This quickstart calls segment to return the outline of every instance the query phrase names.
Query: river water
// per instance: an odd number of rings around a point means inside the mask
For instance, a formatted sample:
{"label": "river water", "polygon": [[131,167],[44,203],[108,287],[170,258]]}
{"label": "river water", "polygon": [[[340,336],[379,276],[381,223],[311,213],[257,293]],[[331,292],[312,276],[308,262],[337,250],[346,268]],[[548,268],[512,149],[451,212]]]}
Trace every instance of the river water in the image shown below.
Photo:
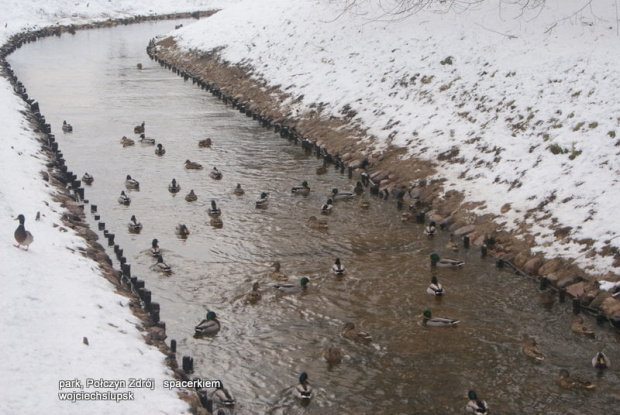
{"label": "river water", "polygon": [[[433,238],[423,235],[422,225],[402,221],[393,200],[383,201],[366,194],[371,207],[361,210],[357,200],[336,202],[326,230],[308,228],[307,219],[318,214],[332,187],[350,192],[355,182],[331,168],[324,176],[315,174],[321,162],[314,157],[148,59],[145,50],[149,39],[190,21],[161,21],[47,38],[18,49],[8,60],[50,123],[70,167],[76,174],[91,173],[96,180],[85,191],[132,266],[132,275],[142,278],[161,307],[169,338],[178,340],[178,354],[194,356],[196,375],[221,381],[237,395],[237,414],[463,414],[468,389],[475,389],[497,414],[614,414],[620,403],[617,368],[598,375],[589,362],[599,348],[605,351],[614,363],[619,361],[617,334],[596,326],[596,339],[578,338],[571,331],[570,303],[541,304],[536,283],[495,267],[492,258],[481,259],[478,250],[446,251],[447,232],[441,232]],[[276,283],[269,275],[276,260],[293,283],[306,276],[312,283],[302,294],[281,294],[271,286]],[[560,389],[556,376],[561,368],[598,383],[597,390],[585,392]],[[195,338],[193,327],[212,309],[221,317],[222,330],[213,337]],[[301,406],[290,389],[305,370],[316,393],[309,406]],[[373,335],[371,345],[356,344],[340,336],[341,327],[349,320]],[[420,325],[419,315],[428,308],[434,315],[461,319],[457,327],[427,328]],[[463,269],[430,269],[428,255],[433,252],[467,261]],[[172,274],[156,272],[148,252],[152,238],[158,238]],[[144,120],[147,134],[167,149],[164,156],[155,155],[154,146],[139,143],[132,129]],[[536,364],[522,353],[523,340],[534,338],[547,355],[544,362]],[[334,343],[347,354],[342,363],[330,367],[321,356],[322,349]],[[447,295],[440,301],[425,292],[432,274],[447,288]],[[211,227],[207,210],[212,199],[222,209],[223,228]],[[255,304],[245,303],[244,296],[258,280],[263,298]],[[349,272],[343,277],[334,277],[329,269],[338,256]],[[312,190],[308,196],[291,194],[291,187],[306,179]],[[126,226],[132,214],[144,225],[140,234],[129,233]],[[262,191],[269,193],[269,207],[258,210],[254,204]],[[183,222],[191,231],[186,240],[176,237],[174,227]],[[124,188],[127,174],[141,182],[139,192]],[[186,170],[183,163],[188,159],[203,164],[204,170]],[[172,194],[166,188],[174,177],[182,186],[180,193]],[[122,189],[133,199],[129,206],[120,205],[117,200]],[[215,165],[223,174],[222,181],[209,178],[209,172]],[[137,141],[135,146],[123,147],[120,142],[122,135]],[[242,197],[232,194],[237,182],[247,191]],[[63,119],[73,125],[73,133],[61,132]],[[210,137],[212,148],[198,148],[198,141]],[[184,197],[193,188],[199,200],[189,203]]]}

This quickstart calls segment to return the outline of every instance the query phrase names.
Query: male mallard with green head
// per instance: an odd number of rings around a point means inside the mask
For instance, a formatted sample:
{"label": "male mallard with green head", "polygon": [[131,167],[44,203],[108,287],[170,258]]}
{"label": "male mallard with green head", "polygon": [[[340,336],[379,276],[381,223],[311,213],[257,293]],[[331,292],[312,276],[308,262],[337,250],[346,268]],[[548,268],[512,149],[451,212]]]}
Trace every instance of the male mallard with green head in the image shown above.
{"label": "male mallard with green head", "polygon": [[121,193],[118,199],[118,202],[121,204],[125,205],[129,205],[131,201],[131,199],[126,195],[124,191],[121,191]]}
{"label": "male mallard with green head", "polygon": [[321,210],[321,214],[328,215],[332,213],[333,209],[333,201],[330,197],[323,206],[322,204]]}
{"label": "male mallard with green head", "polygon": [[223,176],[221,172],[215,167],[214,166],[210,173],[210,177],[215,180],[219,180],[222,179]]}
{"label": "male mallard with green head", "polygon": [[160,253],[157,257],[157,261],[155,265],[154,264],[154,269],[157,271],[167,273],[171,272],[171,268],[166,262],[165,263],[161,254]]}
{"label": "male mallard with green head", "polygon": [[140,140],[139,138],[140,143],[150,145],[155,145],[156,141],[155,139],[148,137],[145,136],[145,134],[140,134]]}
{"label": "male mallard with green head", "polygon": [[21,245],[25,245],[25,250],[28,251],[29,245],[33,242],[34,238],[30,231],[26,230],[24,225],[25,221],[25,216],[22,214],[20,214],[14,219],[19,221],[19,225],[14,232],[14,237],[17,243],[14,247],[21,247]]}
{"label": "male mallard with green head", "polygon": [[164,155],[166,151],[162,144],[160,143],[158,143],[155,150],[155,154],[159,156],[163,156]]}
{"label": "male mallard with green head", "polygon": [[432,275],[430,284],[427,289],[427,293],[432,295],[439,296],[443,296],[446,292],[441,283],[439,283],[437,277]]}
{"label": "male mallard with green head", "polygon": [[220,329],[221,325],[217,317],[215,312],[210,311],[206,314],[206,318],[202,320],[199,324],[195,326],[195,334],[204,334],[209,335],[217,333]]}
{"label": "male mallard with green head", "polygon": [[338,201],[351,199],[352,198],[356,196],[353,193],[349,192],[340,192],[337,188],[333,188],[331,193],[329,197],[334,201]]}
{"label": "male mallard with green head", "polygon": [[489,407],[486,401],[479,399],[475,391],[471,390],[468,393],[468,397],[469,401],[466,405],[465,409],[467,413],[478,414],[480,415],[489,413]]}
{"label": "male mallard with green head", "polygon": [[132,232],[136,233],[141,231],[142,229],[142,224],[139,222],[137,220],[135,216],[136,215],[132,215],[128,224],[128,228],[130,232]]}
{"label": "male mallard with green head", "polygon": [[256,200],[255,204],[257,208],[266,208],[268,205],[268,195],[266,192],[262,192],[259,198],[259,199]]}
{"label": "male mallard with green head", "polygon": [[304,195],[308,195],[310,192],[310,188],[307,182],[308,181],[302,181],[300,186],[296,186],[292,187],[292,193],[295,194]]}
{"label": "male mallard with green head", "polygon": [[132,189],[139,190],[140,186],[139,182],[131,177],[131,175],[127,175],[126,178],[125,185],[128,189]]}
{"label": "male mallard with green head", "polygon": [[334,275],[341,276],[345,274],[346,270],[344,266],[341,262],[339,258],[336,258],[334,263],[331,268],[331,270]]}
{"label": "male mallard with green head", "polygon": [[372,341],[372,337],[368,332],[356,329],[354,323],[350,322],[346,322],[341,332],[341,335],[346,338],[360,343],[367,343]]}
{"label": "male mallard with green head", "polygon": [[157,257],[161,255],[161,250],[158,244],[158,239],[153,239],[152,241],[152,245],[150,250],[150,254],[154,257]]}
{"label": "male mallard with green head", "polygon": [[423,313],[422,325],[432,327],[444,327],[453,326],[457,325],[460,321],[455,319],[449,318],[436,317],[432,317],[432,314],[430,310],[425,310]]}
{"label": "male mallard with green head", "polygon": [[364,191],[364,186],[362,182],[361,181],[357,181],[353,191],[357,195],[361,195]]}
{"label": "male mallard with green head", "polygon": [[168,190],[172,193],[176,193],[180,191],[181,187],[179,183],[173,177],[172,181],[168,187]]}
{"label": "male mallard with green head", "polygon": [[302,277],[298,285],[289,283],[282,283],[274,285],[274,289],[275,288],[282,292],[287,293],[299,293],[306,290],[309,280],[307,277]]}
{"label": "male mallard with green head", "polygon": [[432,266],[441,267],[459,267],[465,264],[463,261],[447,258],[440,258],[438,254],[434,253],[430,255],[431,264]]}
{"label": "male mallard with green head", "polygon": [[300,399],[304,400],[308,400],[312,398],[313,390],[309,383],[307,372],[302,372],[299,378],[299,384],[295,387],[296,396]]}

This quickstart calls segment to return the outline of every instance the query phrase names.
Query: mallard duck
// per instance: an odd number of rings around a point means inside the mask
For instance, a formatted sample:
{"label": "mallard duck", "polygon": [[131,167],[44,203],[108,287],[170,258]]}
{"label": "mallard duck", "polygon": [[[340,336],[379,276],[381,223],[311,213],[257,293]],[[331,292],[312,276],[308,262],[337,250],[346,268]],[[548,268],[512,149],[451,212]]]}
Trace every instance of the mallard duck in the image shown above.
{"label": "mallard duck", "polygon": [[592,328],[591,328],[586,324],[581,316],[577,315],[573,317],[573,321],[571,327],[572,331],[577,334],[587,337],[594,338],[595,334]]}
{"label": "mallard duck", "polygon": [[219,180],[223,177],[222,173],[215,167],[214,166],[210,173],[210,177],[215,180]]}
{"label": "mallard duck", "polygon": [[191,189],[189,194],[186,195],[185,200],[189,202],[193,202],[197,200],[197,195],[195,194],[193,189]]}
{"label": "mallard duck", "polygon": [[326,174],[327,172],[327,168],[326,164],[323,164],[323,165],[317,168],[316,170],[316,174],[319,175]]}
{"label": "mallard duck", "polygon": [[150,250],[150,254],[154,257],[157,257],[161,255],[161,250],[158,244],[158,239],[153,239],[152,241],[152,245]]}
{"label": "mallard duck", "polygon": [[287,293],[298,293],[306,290],[309,279],[306,277],[302,277],[300,281],[299,285],[288,283],[282,283],[274,285],[275,288],[282,292]]}
{"label": "mallard duck", "polygon": [[181,188],[180,184],[177,183],[176,179],[173,178],[171,183],[168,187],[168,189],[171,193],[175,193],[179,192]]}
{"label": "mallard duck", "polygon": [[155,265],[154,264],[154,269],[157,271],[167,273],[171,272],[171,268],[168,264],[164,262],[162,255],[161,254],[157,256],[157,261]]}
{"label": "mallard duck", "polygon": [[215,312],[210,311],[206,314],[206,318],[202,320],[199,324],[195,326],[195,334],[205,334],[209,335],[217,333],[220,329],[221,325],[217,317]]}
{"label": "mallard duck", "polygon": [[160,143],[158,143],[155,150],[155,154],[159,156],[163,156],[164,155],[166,151],[162,144]]}
{"label": "mallard duck", "polygon": [[134,133],[137,134],[141,134],[145,132],[145,124],[144,120],[141,124],[134,127]]}
{"label": "mallard duck", "polygon": [[14,219],[19,221],[19,225],[14,232],[14,237],[17,243],[17,244],[13,246],[20,248],[21,244],[25,246],[25,250],[28,251],[29,245],[33,242],[34,238],[30,231],[26,230],[24,225],[25,221],[25,216],[22,214],[20,214]]}
{"label": "mallard duck", "polygon": [[483,414],[489,414],[489,407],[486,401],[478,399],[476,392],[471,389],[468,393],[468,397],[469,401],[466,405],[465,409],[467,413],[478,414],[482,415]]}
{"label": "mallard duck", "polygon": [[573,390],[582,389],[592,389],[597,386],[591,382],[576,376],[570,376],[569,372],[565,369],[562,369],[559,371],[558,382],[560,386],[566,389],[575,389]]}
{"label": "mallard duck", "polygon": [[142,230],[142,224],[139,222],[137,220],[135,216],[136,215],[132,215],[128,224],[128,228],[130,232],[138,232]]}
{"label": "mallard duck", "polygon": [[425,235],[434,236],[436,233],[436,223],[433,221],[432,221],[425,227],[424,232]]}
{"label": "mallard duck", "polygon": [[544,356],[541,349],[540,349],[535,340],[531,339],[533,340],[528,340],[524,342],[523,347],[523,353],[527,356],[539,362],[544,360]]}
{"label": "mallard duck", "polygon": [[361,198],[358,203],[358,204],[362,209],[366,209],[370,207],[370,202],[369,200],[365,198]]}
{"label": "mallard duck", "polygon": [[178,224],[176,227],[175,231],[177,235],[183,238],[187,237],[189,235],[189,231],[186,225],[184,224]]}
{"label": "mallard duck", "polygon": [[218,216],[214,216],[210,218],[210,225],[215,228],[219,228],[218,229],[223,227],[223,220]]}
{"label": "mallard duck", "polygon": [[362,343],[366,343],[372,341],[371,335],[367,332],[356,329],[354,323],[350,322],[346,322],[342,330],[341,335],[347,339]]}
{"label": "mallard duck", "polygon": [[447,258],[440,258],[438,254],[434,253],[430,255],[431,263],[432,266],[443,267],[459,267],[465,264],[463,261]]}
{"label": "mallard duck", "polygon": [[245,192],[244,190],[239,183],[238,183],[235,188],[233,192],[235,195],[240,196],[244,194]]}
{"label": "mallard duck", "polygon": [[139,189],[140,185],[138,181],[134,179],[129,175],[126,176],[125,186],[129,189]]}
{"label": "mallard duck", "polygon": [[133,146],[135,145],[135,141],[132,139],[130,139],[125,136],[123,136],[120,141],[124,148],[125,147],[129,146]]}
{"label": "mallard duck", "polygon": [[280,281],[288,281],[288,279],[287,275],[280,271],[281,266],[280,262],[276,261],[272,264],[274,270],[269,274],[270,278]]}
{"label": "mallard duck", "polygon": [[449,240],[446,245],[446,249],[453,250],[451,251],[457,252],[460,250],[459,245],[454,241],[454,237],[451,233],[450,236]]}
{"label": "mallard duck", "polygon": [[94,179],[94,177],[88,173],[86,171],[82,177],[82,182],[88,185],[90,185],[93,183]]}
{"label": "mallard duck", "polygon": [[196,162],[193,162],[188,159],[185,162],[185,168],[188,169],[194,169],[198,170],[203,168],[202,165]]}
{"label": "mallard duck", "polygon": [[304,195],[308,195],[310,192],[310,188],[308,185],[307,181],[302,181],[300,186],[296,186],[292,187],[292,193],[295,194]]}
{"label": "mallard duck", "polygon": [[322,204],[321,210],[321,214],[327,215],[332,213],[333,209],[333,201],[330,197],[323,206]]}
{"label": "mallard duck", "polygon": [[142,63],[138,63],[136,66],[136,68],[140,70],[140,69],[144,68],[143,67]]}
{"label": "mallard duck", "polygon": [[246,294],[245,298],[246,302],[253,303],[259,301],[262,297],[261,293],[258,291],[259,287],[259,283],[255,282],[252,287],[252,291],[250,293]]}
{"label": "mallard duck", "polygon": [[312,388],[309,383],[307,372],[302,372],[299,378],[299,384],[295,388],[296,396],[300,399],[304,400],[308,400],[312,398],[313,392]]}
{"label": "mallard duck", "polygon": [[217,216],[221,215],[221,209],[217,207],[215,200],[211,200],[210,208],[207,211],[208,215],[211,216]]}
{"label": "mallard duck", "polygon": [[601,369],[605,369],[609,367],[610,367],[611,363],[609,359],[604,353],[599,351],[592,359],[592,365],[594,368]]}
{"label": "mallard duck", "polygon": [[266,192],[262,192],[259,198],[259,199],[256,200],[255,204],[257,208],[266,208],[268,205],[268,195]]}
{"label": "mallard duck", "polygon": [[438,317],[432,317],[432,314],[430,310],[425,310],[423,313],[422,326],[439,327],[444,327],[453,326],[457,325],[460,321],[455,319]]}
{"label": "mallard duck", "polygon": [[126,195],[124,191],[121,191],[121,193],[118,199],[118,202],[121,204],[125,205],[129,205],[131,201],[131,199]]}
{"label": "mallard duck", "polygon": [[200,140],[198,144],[199,147],[201,148],[208,147],[206,148],[211,147],[212,143],[212,140],[209,138],[205,138],[207,139]]}
{"label": "mallard duck", "polygon": [[357,181],[353,191],[356,195],[361,195],[364,191],[365,188],[362,182],[361,181]]}
{"label": "mallard duck", "polygon": [[217,404],[229,407],[235,405],[235,399],[231,392],[224,388],[223,383],[220,381],[218,386],[212,397],[213,401]]}
{"label": "mallard duck", "polygon": [[332,364],[336,364],[341,362],[344,357],[344,354],[340,348],[332,344],[326,348],[322,351],[322,355],[328,363]]}
{"label": "mallard duck", "polygon": [[437,277],[432,275],[431,279],[430,284],[427,289],[427,293],[432,295],[439,296],[443,296],[446,292],[441,283],[439,283]]}
{"label": "mallard duck", "polygon": [[341,263],[340,259],[336,258],[334,263],[331,268],[332,273],[338,276],[342,276],[346,273],[346,269],[345,268]]}
{"label": "mallard duck", "polygon": [[410,221],[414,220],[415,216],[410,212],[403,212],[401,215],[401,221],[404,222]]}
{"label": "mallard duck", "polygon": [[352,198],[356,196],[351,192],[340,192],[337,188],[333,188],[330,197],[334,202],[336,201],[347,200]]}
{"label": "mallard duck", "polygon": [[64,133],[72,132],[73,130],[72,126],[65,121],[67,120],[63,121],[62,129]]}
{"label": "mallard duck", "polygon": [[140,143],[150,145],[155,145],[156,141],[155,139],[148,137],[145,136],[145,134],[140,134],[140,140],[139,138]]}
{"label": "mallard duck", "polygon": [[324,219],[319,219],[315,216],[310,216],[310,217],[307,222],[308,227],[315,229],[328,229],[329,226],[327,221]]}

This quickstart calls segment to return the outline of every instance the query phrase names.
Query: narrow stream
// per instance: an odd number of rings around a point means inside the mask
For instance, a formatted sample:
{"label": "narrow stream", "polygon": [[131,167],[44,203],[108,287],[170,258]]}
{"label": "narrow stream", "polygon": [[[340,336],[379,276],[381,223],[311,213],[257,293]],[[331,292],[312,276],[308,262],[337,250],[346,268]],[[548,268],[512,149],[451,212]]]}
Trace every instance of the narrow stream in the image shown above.
{"label": "narrow stream", "polygon": [[[463,414],[467,391],[474,388],[496,413],[569,414],[612,414],[620,403],[619,377],[616,366],[598,376],[589,361],[600,348],[615,362],[620,362],[617,334],[596,326],[596,339],[580,338],[571,332],[570,302],[548,306],[541,304],[536,283],[495,267],[492,258],[481,259],[478,250],[447,251],[448,233],[441,232],[433,238],[424,235],[422,225],[402,221],[393,200],[382,201],[367,194],[371,207],[362,210],[356,200],[336,202],[331,216],[320,216],[320,208],[332,188],[350,192],[355,183],[331,168],[326,175],[315,174],[321,162],[314,157],[148,59],[145,49],[150,38],[192,21],[161,21],[47,38],[23,47],[9,57],[9,62],[50,123],[70,167],[80,178],[85,171],[94,176],[94,183],[86,188],[86,197],[98,210],[132,266],[132,273],[143,279],[161,308],[169,339],[177,339],[179,355],[194,356],[196,376],[220,380],[237,395],[237,414]],[[281,294],[271,286],[276,283],[269,275],[276,260],[293,283],[306,276],[312,283],[302,294]],[[579,392],[559,388],[557,378],[562,367],[599,384],[595,391]],[[213,337],[194,338],[194,327],[212,309],[222,320],[222,330]],[[301,406],[290,389],[305,370],[316,393],[309,406]],[[351,321],[373,335],[371,345],[356,344],[339,336],[344,323]],[[457,327],[427,328],[420,325],[420,314],[427,308],[436,315],[461,319]],[[433,252],[465,260],[463,269],[430,269],[428,256]],[[172,274],[156,272],[148,252],[153,237],[158,239]],[[165,146],[165,156],[157,156],[152,145],[141,144],[132,129],[144,120],[147,135]],[[522,354],[523,340],[534,338],[547,355],[539,365]],[[320,355],[329,344],[340,346],[347,356],[339,365],[329,366]],[[448,289],[441,301],[425,292],[432,274]],[[214,199],[222,211],[223,228],[213,228],[206,212]],[[252,305],[243,300],[257,280],[263,299]],[[349,272],[343,277],[334,277],[329,269],[338,256]],[[311,229],[306,222],[313,215],[328,220],[328,230]],[[307,196],[291,194],[291,187],[306,180],[313,191]],[[130,234],[126,228],[132,214],[144,225],[140,234]],[[259,210],[254,205],[261,192],[269,193],[269,207]],[[183,222],[191,232],[187,239],[177,238],[174,227]],[[140,181],[140,191],[125,189],[127,174]],[[172,195],[167,188],[173,177],[181,184],[181,192]],[[117,203],[122,189],[132,198],[129,207]],[[203,170],[186,170],[186,159],[203,164]],[[221,181],[208,177],[214,165],[224,174]],[[137,140],[134,146],[122,147],[121,136]],[[198,141],[210,137],[212,148],[198,148]],[[62,133],[63,119],[73,125],[73,133]],[[246,190],[242,197],[232,194],[237,182]],[[193,189],[199,200],[189,203],[184,196]]]}

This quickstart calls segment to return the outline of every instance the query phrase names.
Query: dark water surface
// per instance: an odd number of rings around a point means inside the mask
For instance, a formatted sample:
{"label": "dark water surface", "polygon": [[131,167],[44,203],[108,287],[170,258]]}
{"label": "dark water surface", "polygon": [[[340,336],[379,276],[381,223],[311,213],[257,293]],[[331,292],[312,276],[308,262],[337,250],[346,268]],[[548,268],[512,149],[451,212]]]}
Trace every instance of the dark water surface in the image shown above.
{"label": "dark water surface", "polygon": [[[173,29],[178,22],[165,21],[89,31],[42,40],[19,49],[8,60],[52,126],[70,168],[80,177],[87,170],[96,181],[86,188],[86,196],[97,208],[131,265],[133,274],[142,278],[161,307],[169,338],[178,340],[178,354],[194,356],[196,374],[208,379],[220,379],[237,395],[237,414],[463,414],[467,391],[474,388],[498,414],[616,414],[620,399],[617,368],[613,367],[600,377],[589,364],[596,351],[603,348],[614,362],[620,362],[617,334],[597,327],[595,340],[576,337],[571,331],[570,304],[541,305],[534,282],[495,268],[492,258],[481,259],[477,250],[446,251],[447,232],[432,238],[423,235],[421,224],[403,223],[393,201],[381,201],[366,194],[372,205],[363,211],[356,201],[337,202],[326,231],[310,229],[305,221],[318,213],[332,187],[350,191],[355,183],[334,170],[320,176],[315,173],[320,161],[149,60],[144,50],[150,38]],[[292,282],[307,276],[312,282],[306,293],[282,295],[277,293],[269,276],[272,261],[279,261]],[[560,390],[556,376],[561,367],[598,383],[597,390],[586,392]],[[145,120],[146,135],[163,144],[167,151],[163,158],[155,155],[153,146],[141,144],[123,148],[119,142],[122,135],[137,140],[132,128]],[[193,326],[211,309],[222,319],[222,329],[215,337],[194,338]],[[316,394],[310,405],[304,408],[294,399],[291,388],[302,371],[307,371]],[[355,344],[340,336],[341,327],[349,320],[373,334],[372,345]],[[419,314],[429,308],[436,315],[461,319],[457,328],[422,328]],[[152,238],[158,238],[173,272],[169,275],[153,271],[154,260],[147,254]],[[433,251],[466,260],[464,269],[430,269],[427,256]],[[522,355],[522,342],[533,337],[546,353],[546,360],[539,365]],[[321,358],[321,350],[332,343],[341,347],[349,357],[332,368]],[[440,302],[425,292],[432,272],[449,292]],[[222,209],[223,228],[213,228],[206,213],[212,198]],[[244,295],[259,281],[263,298],[256,305],[245,304]],[[337,256],[349,270],[345,277],[335,278],[329,269]],[[306,179],[313,190],[309,196],[292,195],[290,188]],[[132,214],[145,226],[140,234],[129,234],[127,224]],[[269,192],[269,208],[256,210],[254,202],[262,191]],[[175,236],[175,225],[185,222],[191,233],[185,241]],[[140,191],[127,191],[124,182],[127,174],[141,182]],[[116,200],[123,189],[133,198],[130,206],[121,206]],[[186,158],[203,164],[203,171],[184,169]],[[176,196],[166,189],[173,177],[183,188]],[[208,173],[214,165],[223,173],[223,180],[212,180]],[[64,135],[61,129],[63,119],[74,125],[74,133]],[[213,148],[198,148],[197,141],[211,136]],[[193,188],[199,200],[189,204],[183,197]],[[231,193],[238,182],[247,190],[243,197]]]}

